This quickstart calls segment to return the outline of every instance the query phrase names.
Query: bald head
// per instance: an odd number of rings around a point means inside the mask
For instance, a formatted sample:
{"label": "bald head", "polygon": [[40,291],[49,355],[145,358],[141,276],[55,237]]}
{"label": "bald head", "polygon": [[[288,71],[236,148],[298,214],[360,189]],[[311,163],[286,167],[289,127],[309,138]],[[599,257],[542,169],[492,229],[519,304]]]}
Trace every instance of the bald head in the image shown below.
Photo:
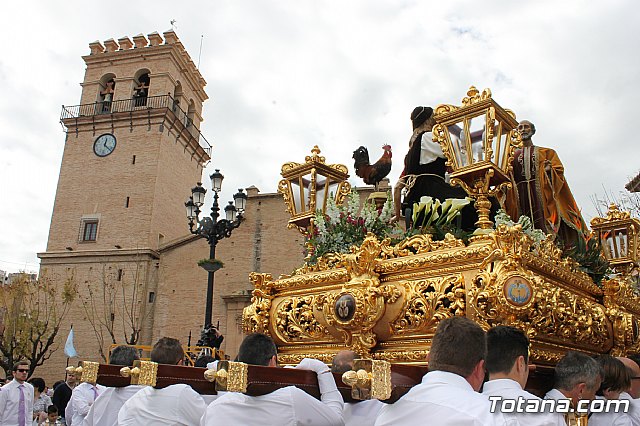
{"label": "bald head", "polygon": [[354,360],[360,357],[355,352],[350,350],[342,350],[337,353],[333,359],[331,369],[332,372],[337,373],[343,373],[352,369]]}
{"label": "bald head", "polygon": [[636,362],[629,358],[623,357],[616,358],[621,361],[625,366],[629,372],[631,377],[631,387],[627,392],[634,398],[640,398],[640,366]]}

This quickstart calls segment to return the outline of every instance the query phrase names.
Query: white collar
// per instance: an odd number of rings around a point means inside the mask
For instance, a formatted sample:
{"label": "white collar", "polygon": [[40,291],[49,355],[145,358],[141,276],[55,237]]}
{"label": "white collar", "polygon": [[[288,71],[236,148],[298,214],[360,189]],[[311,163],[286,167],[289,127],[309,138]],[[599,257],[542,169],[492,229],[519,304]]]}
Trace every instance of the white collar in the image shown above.
{"label": "white collar", "polygon": [[521,391],[523,390],[519,383],[513,379],[507,378],[503,378],[499,379],[494,379],[484,383],[483,391],[494,391],[500,389],[509,389]]}
{"label": "white collar", "polygon": [[433,384],[442,383],[451,386],[470,391],[476,392],[465,378],[457,374],[444,371],[435,371],[431,371],[424,375],[422,381],[423,384]]}

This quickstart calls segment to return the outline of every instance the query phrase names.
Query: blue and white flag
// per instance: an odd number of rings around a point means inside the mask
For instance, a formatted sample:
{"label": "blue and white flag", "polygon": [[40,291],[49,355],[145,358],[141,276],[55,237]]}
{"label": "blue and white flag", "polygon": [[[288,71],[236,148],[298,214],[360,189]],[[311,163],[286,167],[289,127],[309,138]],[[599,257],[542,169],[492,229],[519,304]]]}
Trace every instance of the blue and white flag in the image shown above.
{"label": "blue and white flag", "polygon": [[73,340],[74,336],[73,328],[72,325],[65,344],[64,351],[65,355],[70,358],[79,356],[74,346]]}

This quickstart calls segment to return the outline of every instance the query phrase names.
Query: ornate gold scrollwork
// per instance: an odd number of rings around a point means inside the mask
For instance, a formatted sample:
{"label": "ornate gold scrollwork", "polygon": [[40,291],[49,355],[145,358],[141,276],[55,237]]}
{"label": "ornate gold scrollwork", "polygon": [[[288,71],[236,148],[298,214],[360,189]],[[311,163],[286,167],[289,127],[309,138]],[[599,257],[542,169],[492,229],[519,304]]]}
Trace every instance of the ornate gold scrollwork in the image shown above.
{"label": "ornate gold scrollwork", "polygon": [[464,279],[461,273],[444,277],[425,279],[414,281],[406,281],[401,284],[405,289],[406,299],[400,316],[390,325],[395,334],[399,335],[417,332],[426,333],[435,332],[438,323],[442,320],[455,315],[465,316],[465,301],[466,297]]}
{"label": "ornate gold scrollwork", "polygon": [[381,250],[381,244],[373,234],[368,234],[360,248],[352,248],[352,253],[344,255],[344,265],[350,278],[349,282],[345,283],[341,290],[329,292],[319,295],[317,299],[317,306],[323,313],[328,324],[343,333],[345,344],[362,355],[368,355],[371,349],[377,342],[376,335],[372,330],[384,313],[386,304],[396,302],[401,295],[400,290],[394,285],[381,285],[378,273],[375,272]]}
{"label": "ornate gold scrollwork", "polygon": [[280,302],[276,308],[276,313],[275,329],[279,336],[285,341],[315,340],[324,339],[329,336],[329,332],[327,328],[318,323],[313,313],[313,310],[317,296],[301,296],[299,297],[289,297]]}
{"label": "ornate gold scrollwork", "polygon": [[269,319],[269,314],[273,297],[273,283],[271,274],[252,272],[249,277],[255,286],[252,295],[251,304],[243,309],[243,328],[245,332],[249,333],[253,332],[268,333]]}
{"label": "ornate gold scrollwork", "polygon": [[591,351],[606,350],[612,346],[613,337],[611,325],[602,306],[589,299],[553,284],[523,266],[523,260],[527,258],[531,240],[516,226],[511,228],[501,225],[492,236],[496,248],[485,261],[469,292],[469,303],[477,315],[476,319],[486,328],[500,324],[509,324],[525,330],[535,344],[536,340],[547,341],[572,341],[577,346]]}

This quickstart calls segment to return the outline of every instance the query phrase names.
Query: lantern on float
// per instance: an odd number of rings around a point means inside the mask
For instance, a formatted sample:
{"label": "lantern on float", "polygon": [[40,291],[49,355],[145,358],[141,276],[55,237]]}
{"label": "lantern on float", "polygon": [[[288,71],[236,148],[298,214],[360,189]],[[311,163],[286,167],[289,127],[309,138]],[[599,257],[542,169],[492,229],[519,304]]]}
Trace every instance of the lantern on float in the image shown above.
{"label": "lantern on float", "polygon": [[461,106],[439,105],[433,114],[436,124],[433,128],[434,141],[439,142],[452,172],[450,181],[452,185],[460,185],[475,201],[478,217],[476,233],[482,234],[490,231],[494,227],[489,217],[491,204],[488,198],[511,187],[509,175],[512,169],[512,162],[516,148],[521,146],[521,135],[516,129],[518,123],[513,112],[500,106],[493,98],[489,89],[484,89],[481,94],[475,87],[471,86]]}

